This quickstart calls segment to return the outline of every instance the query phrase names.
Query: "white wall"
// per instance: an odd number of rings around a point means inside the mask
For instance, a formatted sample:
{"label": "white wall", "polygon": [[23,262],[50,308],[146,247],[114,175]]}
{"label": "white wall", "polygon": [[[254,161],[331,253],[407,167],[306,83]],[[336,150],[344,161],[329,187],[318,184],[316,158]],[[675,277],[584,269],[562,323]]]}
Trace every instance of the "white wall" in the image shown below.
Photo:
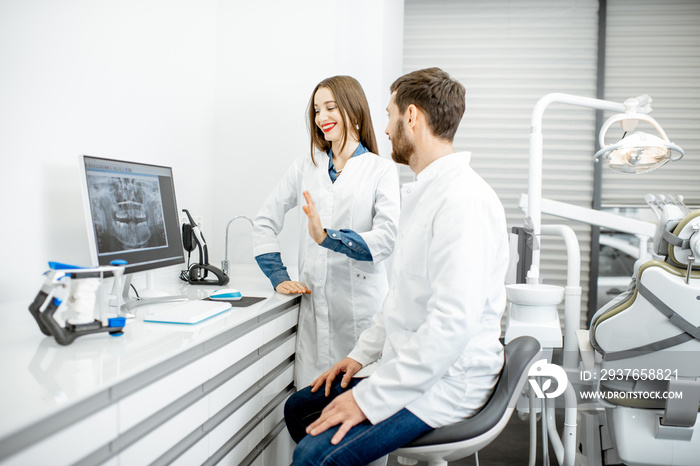
{"label": "white wall", "polygon": [[[383,134],[387,96],[382,92],[401,72],[401,38],[394,33],[402,30],[403,0],[322,2],[317,0],[260,2],[224,0],[124,0],[117,2],[86,0],[2,0],[0,9],[0,238],[5,260],[0,272],[0,302],[21,301],[29,303],[38,290],[49,260],[80,264],[90,264],[78,171],[79,153],[173,166],[179,207],[202,217],[214,265],[222,259],[224,228],[229,218],[238,214],[253,215],[294,157],[307,154],[308,144],[304,115],[310,92],[318,81],[335,73],[356,75],[365,87],[373,107],[376,128]],[[242,221],[231,228],[230,258],[234,262],[252,262],[248,229]],[[296,258],[291,227],[283,237],[284,257]]]}
{"label": "white wall", "polygon": [[[306,109],[313,89],[324,78],[339,74],[348,74],[358,79],[367,94],[382,155],[389,157],[390,150],[382,150],[381,144],[389,141],[384,134],[390,83],[401,74],[403,15],[403,0],[322,1],[307,0],[290,2],[280,1],[272,9],[268,2],[253,2],[218,8],[216,145],[215,204],[214,230],[208,234],[214,257],[223,258],[225,225],[237,214],[252,218],[295,158],[309,156],[309,140]],[[236,219],[229,228],[229,260],[233,263],[254,263],[249,223]],[[297,264],[296,233],[298,229],[296,211],[287,214],[285,228],[280,236],[284,261],[288,266]]]}
{"label": "white wall", "polygon": [[[187,186],[210,177],[213,163],[213,111],[215,99],[216,1],[210,0],[195,3],[185,0],[128,0],[117,2],[74,0],[55,2],[48,0],[11,0],[0,3],[0,120],[2,167],[0,194],[2,221],[0,244],[5,245],[5,265],[0,273],[0,300],[30,300],[37,291],[48,260],[90,265],[79,183],[78,154],[87,154],[173,166],[176,186]],[[178,189],[179,204],[205,215],[212,189],[202,182],[203,189]]]}

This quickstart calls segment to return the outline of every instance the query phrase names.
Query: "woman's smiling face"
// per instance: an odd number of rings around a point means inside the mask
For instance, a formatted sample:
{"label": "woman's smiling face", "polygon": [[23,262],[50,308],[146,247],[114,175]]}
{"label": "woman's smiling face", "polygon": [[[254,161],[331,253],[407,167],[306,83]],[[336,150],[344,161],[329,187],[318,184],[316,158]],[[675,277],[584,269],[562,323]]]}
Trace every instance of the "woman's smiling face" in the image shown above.
{"label": "woman's smiling face", "polygon": [[316,125],[320,128],[323,133],[326,140],[330,142],[340,142],[344,139],[345,129],[344,119],[338,107],[332,92],[328,87],[320,87],[316,92],[314,99],[315,121]]}

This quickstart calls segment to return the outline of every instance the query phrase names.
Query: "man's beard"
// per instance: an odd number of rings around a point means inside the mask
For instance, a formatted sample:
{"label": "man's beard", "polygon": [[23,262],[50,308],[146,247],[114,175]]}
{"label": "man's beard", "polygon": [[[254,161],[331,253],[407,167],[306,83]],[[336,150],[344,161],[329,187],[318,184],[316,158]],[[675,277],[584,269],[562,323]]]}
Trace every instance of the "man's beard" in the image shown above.
{"label": "man's beard", "polygon": [[404,122],[402,121],[397,126],[396,134],[391,138],[392,148],[392,152],[391,156],[394,161],[399,164],[408,165],[415,151],[415,146],[407,139],[404,127]]}

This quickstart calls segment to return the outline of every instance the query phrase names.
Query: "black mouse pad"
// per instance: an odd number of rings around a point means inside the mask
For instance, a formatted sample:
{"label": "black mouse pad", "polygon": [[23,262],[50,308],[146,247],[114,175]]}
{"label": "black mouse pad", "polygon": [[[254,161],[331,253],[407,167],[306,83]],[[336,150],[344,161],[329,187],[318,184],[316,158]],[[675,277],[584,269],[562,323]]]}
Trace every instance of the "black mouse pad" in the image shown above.
{"label": "black mouse pad", "polygon": [[232,300],[218,299],[214,300],[210,298],[204,299],[210,301],[222,302],[226,302],[230,303],[234,307],[247,307],[267,298],[262,297],[251,297],[245,296],[237,300]]}

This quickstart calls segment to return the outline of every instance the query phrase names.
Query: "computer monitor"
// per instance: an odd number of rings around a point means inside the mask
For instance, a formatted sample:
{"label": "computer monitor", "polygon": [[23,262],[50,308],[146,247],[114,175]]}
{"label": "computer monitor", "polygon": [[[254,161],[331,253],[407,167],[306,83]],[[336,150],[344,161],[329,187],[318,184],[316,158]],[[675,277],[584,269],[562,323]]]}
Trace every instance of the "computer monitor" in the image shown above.
{"label": "computer monitor", "polygon": [[[82,155],[80,159],[83,193],[88,231],[88,241],[93,265],[107,265],[116,260],[125,261],[125,273],[130,274],[184,263],[179,215],[176,202],[172,171],[171,167]],[[126,275],[122,294],[127,302],[124,309],[130,309],[139,304],[129,299],[130,275]],[[181,298],[177,297],[165,297],[161,302]]]}

